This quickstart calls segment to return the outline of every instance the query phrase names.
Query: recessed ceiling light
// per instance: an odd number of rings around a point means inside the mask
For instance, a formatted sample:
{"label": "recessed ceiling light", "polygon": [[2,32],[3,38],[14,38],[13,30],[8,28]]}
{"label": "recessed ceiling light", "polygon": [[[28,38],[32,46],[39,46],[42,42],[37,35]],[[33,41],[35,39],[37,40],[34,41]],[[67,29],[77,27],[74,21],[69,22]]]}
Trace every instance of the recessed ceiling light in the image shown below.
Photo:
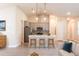
{"label": "recessed ceiling light", "polygon": [[71,15],[71,12],[67,12],[67,15]]}

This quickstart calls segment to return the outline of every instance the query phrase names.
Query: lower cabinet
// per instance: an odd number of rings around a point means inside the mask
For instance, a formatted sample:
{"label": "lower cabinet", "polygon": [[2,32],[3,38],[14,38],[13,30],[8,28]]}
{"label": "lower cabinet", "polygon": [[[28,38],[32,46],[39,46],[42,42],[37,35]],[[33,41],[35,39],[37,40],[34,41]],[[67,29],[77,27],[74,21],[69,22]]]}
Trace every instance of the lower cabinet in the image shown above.
{"label": "lower cabinet", "polygon": [[2,48],[6,47],[6,36],[4,35],[0,35],[0,48]]}

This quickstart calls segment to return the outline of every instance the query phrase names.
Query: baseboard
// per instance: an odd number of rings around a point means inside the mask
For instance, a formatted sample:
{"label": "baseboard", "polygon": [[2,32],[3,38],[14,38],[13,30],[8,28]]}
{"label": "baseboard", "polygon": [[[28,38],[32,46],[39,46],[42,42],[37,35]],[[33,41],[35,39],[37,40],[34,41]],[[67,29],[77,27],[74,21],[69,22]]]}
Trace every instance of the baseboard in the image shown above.
{"label": "baseboard", "polygon": [[20,44],[16,44],[18,45],[12,45],[6,46],[9,48],[15,48],[20,46]]}

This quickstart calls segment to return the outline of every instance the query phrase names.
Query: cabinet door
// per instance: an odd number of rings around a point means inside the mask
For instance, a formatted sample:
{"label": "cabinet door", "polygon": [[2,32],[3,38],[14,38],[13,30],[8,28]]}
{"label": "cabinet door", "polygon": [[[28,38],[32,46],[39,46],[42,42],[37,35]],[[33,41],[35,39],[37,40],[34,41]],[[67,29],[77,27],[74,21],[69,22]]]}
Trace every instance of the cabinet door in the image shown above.
{"label": "cabinet door", "polygon": [[5,47],[6,45],[6,37],[4,36],[0,36],[0,47]]}

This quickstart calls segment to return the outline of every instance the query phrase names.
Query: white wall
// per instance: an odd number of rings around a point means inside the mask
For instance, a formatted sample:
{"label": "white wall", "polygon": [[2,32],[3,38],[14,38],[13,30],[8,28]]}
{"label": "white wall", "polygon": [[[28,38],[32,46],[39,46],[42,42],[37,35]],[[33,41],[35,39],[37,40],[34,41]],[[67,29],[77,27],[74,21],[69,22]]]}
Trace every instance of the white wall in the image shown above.
{"label": "white wall", "polygon": [[56,39],[58,40],[62,40],[66,39],[67,27],[67,22],[65,18],[63,17],[64,18],[53,16],[54,15],[50,15],[49,21],[50,19],[49,24],[49,30],[50,34],[55,35],[55,30],[56,32]]}
{"label": "white wall", "polygon": [[75,36],[76,34],[75,39],[79,41],[79,18],[77,18],[75,22],[75,26],[76,24],[75,29]]}
{"label": "white wall", "polygon": [[24,21],[27,21],[27,18],[25,14],[22,10],[17,7],[16,10],[16,29],[17,39],[19,39],[18,42],[20,46],[21,42],[22,40],[23,42],[24,36]]}
{"label": "white wall", "polygon": [[66,39],[67,27],[67,23],[66,19],[63,18],[63,19],[60,18],[57,23],[56,32],[56,33],[57,40],[65,40]]}
{"label": "white wall", "polygon": [[16,36],[15,30],[16,32],[15,28],[16,24],[15,26],[15,21],[16,17],[15,19],[16,13],[15,15],[16,11],[14,6],[10,7],[7,7],[3,9],[0,9],[0,17],[4,20],[6,20],[6,31],[2,31],[0,32],[6,35],[7,35],[7,45],[8,47],[16,45],[16,39],[15,34]]}
{"label": "white wall", "polygon": [[[16,47],[20,45],[20,41],[21,27],[21,22],[20,21],[24,19],[25,21],[25,14],[24,16],[21,10],[20,12],[18,8],[18,11],[16,6],[8,6],[10,7],[6,7],[2,9],[0,9],[0,18],[4,20],[6,20],[6,31],[0,31],[0,33],[5,34],[7,37],[7,47]],[[17,13],[16,14],[16,12],[17,12]],[[20,16],[20,14],[21,14],[21,15]],[[16,16],[17,16],[17,17],[16,18]]]}
{"label": "white wall", "polygon": [[74,19],[72,19],[69,21],[68,22],[68,38],[72,40],[78,40],[79,35],[78,34],[78,29],[79,31],[78,26],[78,20],[79,18],[78,17]]}
{"label": "white wall", "polygon": [[52,35],[56,35],[56,31],[57,19],[55,16],[51,15],[49,17],[49,33]]}

